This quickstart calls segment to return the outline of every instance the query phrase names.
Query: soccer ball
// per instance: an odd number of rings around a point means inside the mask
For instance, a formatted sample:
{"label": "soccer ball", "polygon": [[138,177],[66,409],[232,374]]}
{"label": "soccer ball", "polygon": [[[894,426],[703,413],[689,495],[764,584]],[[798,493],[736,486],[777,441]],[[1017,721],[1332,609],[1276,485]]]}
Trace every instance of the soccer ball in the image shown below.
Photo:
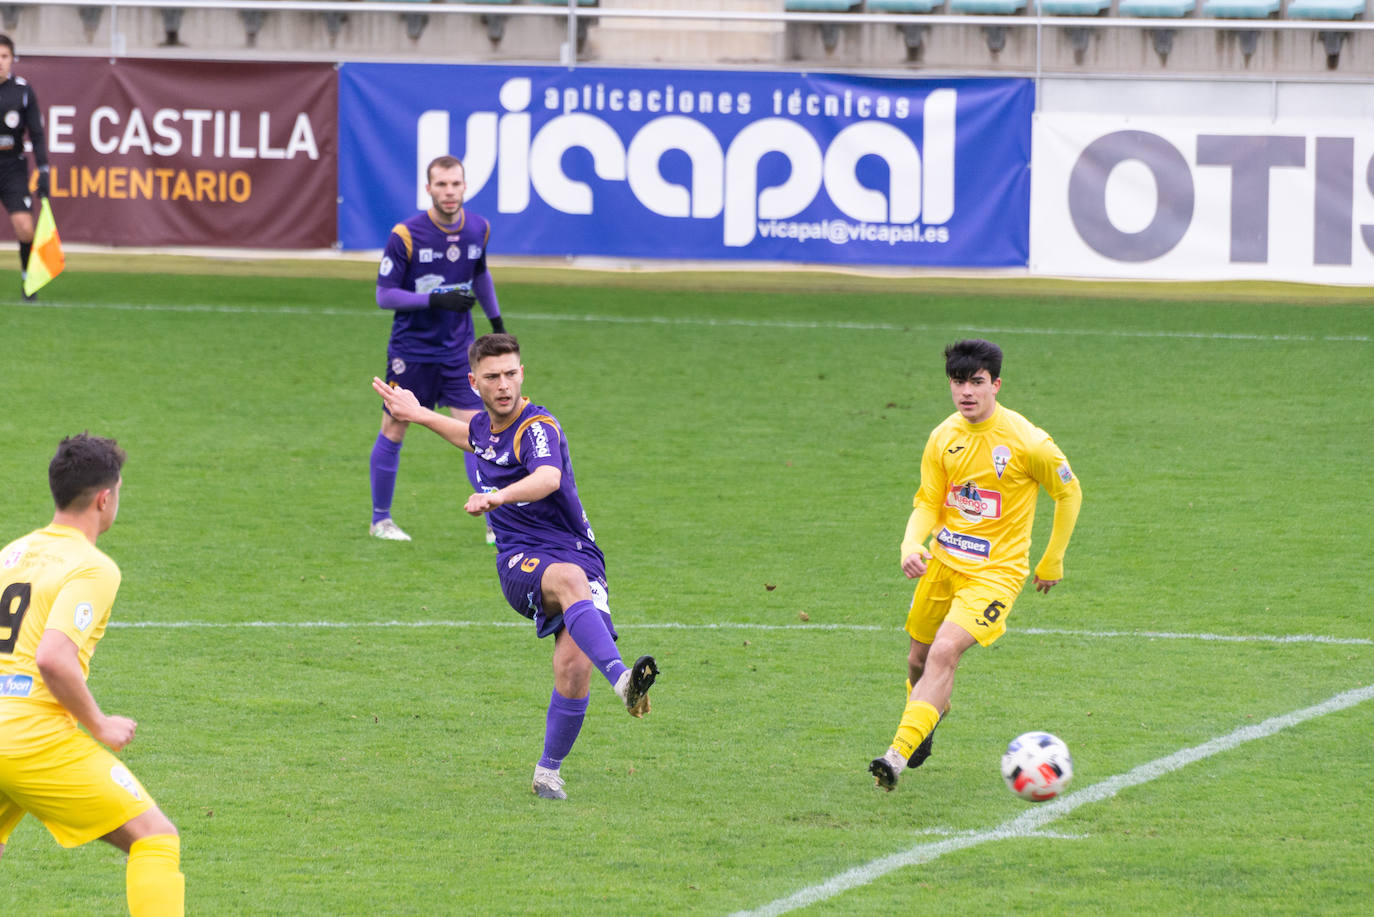
{"label": "soccer ball", "polygon": [[1008,787],[1021,798],[1035,802],[1045,801],[1056,797],[1071,780],[1073,772],[1072,758],[1066,745],[1054,735],[1044,732],[1029,732],[1019,736],[1009,744],[1001,762],[1002,775]]}

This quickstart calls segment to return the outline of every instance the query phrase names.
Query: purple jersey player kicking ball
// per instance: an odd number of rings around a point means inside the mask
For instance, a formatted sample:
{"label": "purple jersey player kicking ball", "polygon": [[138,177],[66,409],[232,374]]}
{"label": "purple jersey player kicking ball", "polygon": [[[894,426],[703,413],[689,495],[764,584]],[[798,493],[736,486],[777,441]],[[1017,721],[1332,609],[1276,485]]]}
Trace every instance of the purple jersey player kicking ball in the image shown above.
{"label": "purple jersey player kicking ball", "polygon": [[[394,226],[381,259],[376,289],[377,306],[395,312],[387,355],[386,380],[413,391],[420,403],[430,407],[446,405],[453,416],[466,420],[481,410],[481,402],[469,383],[467,350],[475,338],[470,308],[479,302],[496,333],[505,331],[485,255],[491,227],[484,218],[463,208],[466,176],[460,160],[442,155],[428,164],[426,189],[433,205]],[[370,457],[372,512],[370,535],[389,540],[410,541],[390,516],[406,423],[384,412],[381,427]],[[476,488],[475,466],[470,457],[465,460],[469,479]],[[488,543],[494,543],[494,535],[488,527]]]}
{"label": "purple jersey player kicking ball", "polygon": [[514,609],[534,622],[538,638],[554,635],[554,687],[548,708],[543,754],[534,770],[533,792],[543,798],[566,799],[560,765],[576,740],[587,710],[592,667],[604,674],[632,716],[641,717],[649,711],[648,691],[659,671],[652,657],[645,655],[627,668],[616,647],[617,635],[610,616],[603,554],[596,544],[576,488],[566,437],[553,414],[521,395],[524,371],[516,338],[506,334],[489,334],[477,339],[469,349],[470,380],[486,410],[468,419],[440,414],[424,406],[412,392],[374,377],[372,383],[389,415],[401,422],[419,422],[476,458],[479,482],[464,509],[474,516],[486,515],[496,535],[497,571],[505,597]]}

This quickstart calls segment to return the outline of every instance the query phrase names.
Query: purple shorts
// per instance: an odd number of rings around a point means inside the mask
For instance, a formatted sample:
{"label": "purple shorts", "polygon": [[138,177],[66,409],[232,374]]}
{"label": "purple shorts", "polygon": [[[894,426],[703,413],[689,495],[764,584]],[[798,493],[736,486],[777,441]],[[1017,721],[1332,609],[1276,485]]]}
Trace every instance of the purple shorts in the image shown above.
{"label": "purple shorts", "polygon": [[475,411],[484,409],[481,400],[469,383],[467,362],[440,363],[412,361],[389,354],[385,379],[414,393],[420,404],[431,409],[441,406]]}
{"label": "purple shorts", "polygon": [[541,582],[544,571],[549,564],[560,562],[571,563],[582,568],[587,576],[593,603],[600,612],[607,629],[614,640],[619,637],[612,623],[608,603],[608,587],[604,576],[587,571],[577,557],[566,552],[523,549],[513,549],[499,554],[497,558],[498,575],[504,596],[513,609],[535,623],[537,637],[542,638],[554,634],[563,629],[563,612],[547,614],[543,607]]}

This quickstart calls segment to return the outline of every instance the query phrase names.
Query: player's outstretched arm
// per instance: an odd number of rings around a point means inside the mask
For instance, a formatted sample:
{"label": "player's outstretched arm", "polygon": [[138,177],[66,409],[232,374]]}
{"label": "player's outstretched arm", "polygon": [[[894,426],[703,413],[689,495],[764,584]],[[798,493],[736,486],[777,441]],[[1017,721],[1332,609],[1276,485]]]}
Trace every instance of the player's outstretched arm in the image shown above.
{"label": "player's outstretched arm", "polygon": [[404,388],[391,386],[377,376],[372,379],[372,387],[381,397],[389,414],[397,421],[418,423],[430,429],[451,443],[466,451],[472,451],[468,438],[470,429],[467,421],[434,411],[421,405],[412,392]]}
{"label": "player's outstretched arm", "polygon": [[41,638],[35,654],[35,660],[44,684],[56,700],[96,739],[115,751],[121,750],[132,740],[137,725],[135,721],[125,717],[104,715],[87,687],[75,644],[64,634],[56,630],[47,630]]}
{"label": "player's outstretched arm", "polygon": [[430,294],[422,294],[392,286],[383,286],[379,284],[376,289],[376,302],[379,308],[385,309],[397,312],[406,311],[414,311],[430,308]]}
{"label": "player's outstretched arm", "polygon": [[548,464],[537,468],[523,479],[493,492],[475,493],[469,498],[465,506],[465,511],[474,516],[478,516],[499,506],[510,503],[527,503],[536,501],[552,494],[560,487],[562,474],[559,468]]}

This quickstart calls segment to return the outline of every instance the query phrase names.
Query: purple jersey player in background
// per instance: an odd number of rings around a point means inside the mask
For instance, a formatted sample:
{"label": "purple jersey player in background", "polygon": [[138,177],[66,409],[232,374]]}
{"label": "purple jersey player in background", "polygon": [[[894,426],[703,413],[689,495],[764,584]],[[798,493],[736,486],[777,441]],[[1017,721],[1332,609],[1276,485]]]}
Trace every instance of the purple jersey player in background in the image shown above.
{"label": "purple jersey player in background", "polygon": [[566,439],[555,416],[521,395],[524,371],[515,337],[495,333],[478,338],[470,349],[471,381],[486,409],[469,420],[440,414],[424,406],[412,392],[374,377],[373,384],[391,417],[424,425],[477,458],[479,479],[477,490],[467,501],[464,509],[473,516],[486,514],[497,536],[497,573],[510,606],[534,622],[538,638],[554,635],[554,686],[547,713],[543,754],[535,768],[532,791],[542,798],[566,799],[560,765],[574,744],[585,718],[593,666],[605,676],[632,716],[641,717],[649,711],[648,691],[659,671],[652,656],[641,656],[631,668],[625,665],[615,644],[617,636],[610,617],[604,561],[578,496]]}
{"label": "purple jersey player in background", "polygon": [[[470,308],[479,302],[496,333],[505,331],[493,283],[486,265],[486,249],[491,230],[485,218],[464,209],[465,177],[462,163],[452,156],[440,156],[428,165],[426,190],[433,202],[431,207],[394,226],[380,264],[376,290],[377,306],[394,312],[387,356],[386,380],[413,391],[426,407],[447,406],[453,416],[466,420],[481,410],[481,402],[469,383],[467,350],[475,338]],[[400,452],[408,424],[384,412],[381,428],[370,456],[372,511],[370,535],[389,540],[411,540],[390,518]],[[475,466],[469,456],[465,461],[469,480],[477,487]],[[489,526],[487,543],[496,543]]]}

